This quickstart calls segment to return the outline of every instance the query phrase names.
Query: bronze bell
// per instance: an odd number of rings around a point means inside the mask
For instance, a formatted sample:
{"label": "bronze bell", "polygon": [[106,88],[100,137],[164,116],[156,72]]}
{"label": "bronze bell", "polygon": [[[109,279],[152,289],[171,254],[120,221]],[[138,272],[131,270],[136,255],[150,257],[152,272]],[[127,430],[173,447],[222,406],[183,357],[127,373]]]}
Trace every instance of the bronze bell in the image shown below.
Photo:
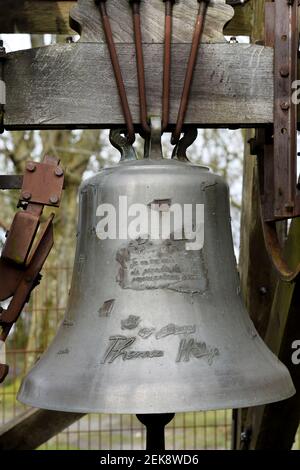
{"label": "bronze bell", "polygon": [[[21,402],[35,407],[73,412],[137,413],[141,414],[182,412],[202,410],[249,407],[282,400],[294,394],[295,390],[287,369],[270,351],[259,336],[245,309],[241,296],[231,233],[228,187],[222,178],[202,167],[177,159],[163,159],[157,138],[149,152],[150,158],[123,161],[116,167],[104,169],[81,185],[78,242],[69,301],[65,317],[53,342],[23,381],[18,397]],[[204,220],[193,210],[190,232],[198,226],[200,235],[204,224],[204,245],[201,235],[193,243],[174,215],[169,237],[163,238],[161,229],[154,225],[157,237],[150,238],[148,233],[142,233],[134,238],[99,239],[99,207],[116,207],[116,231],[126,232],[130,221],[123,220],[124,208],[119,209],[120,199],[125,196],[128,208],[138,203],[147,209],[143,219],[160,221],[176,208],[184,210],[184,206],[204,208]]]}

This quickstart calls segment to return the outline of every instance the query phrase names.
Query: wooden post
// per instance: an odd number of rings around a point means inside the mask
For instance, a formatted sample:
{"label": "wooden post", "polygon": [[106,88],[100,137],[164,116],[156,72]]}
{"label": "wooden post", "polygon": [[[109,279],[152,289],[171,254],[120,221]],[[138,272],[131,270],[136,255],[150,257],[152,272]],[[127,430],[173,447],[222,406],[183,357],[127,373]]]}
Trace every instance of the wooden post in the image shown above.
{"label": "wooden post", "polygon": [[37,409],[30,409],[0,428],[0,450],[34,450],[46,442],[51,438],[85,415],[77,413],[70,413]]}
{"label": "wooden post", "polygon": [[[245,133],[245,142],[242,207],[241,220],[241,235],[239,267],[241,279],[241,287],[243,296],[248,312],[256,327],[260,335],[263,337],[266,331],[274,293],[276,280],[270,260],[266,250],[264,240],[260,215],[257,161],[256,157],[252,156],[250,150],[249,141],[254,135],[254,130],[248,129]],[[264,0],[253,0],[251,4],[253,18],[251,34],[251,42],[262,41],[264,37]],[[238,449],[244,445],[240,438],[245,429],[245,423],[247,419],[247,409],[234,411],[233,415],[234,423],[234,438],[232,444],[233,448]]]}
{"label": "wooden post", "polygon": [[[255,449],[290,450],[294,442],[295,435],[299,426],[300,412],[300,366],[292,363],[292,345],[295,340],[299,340],[300,322],[300,278],[296,283],[278,282],[265,338],[265,342],[270,348],[289,369],[297,392],[294,396],[287,400],[269,405],[254,408],[249,410],[246,426],[252,429],[250,448]],[[300,219],[295,219],[292,224],[284,255],[292,267],[296,267],[300,259]]]}

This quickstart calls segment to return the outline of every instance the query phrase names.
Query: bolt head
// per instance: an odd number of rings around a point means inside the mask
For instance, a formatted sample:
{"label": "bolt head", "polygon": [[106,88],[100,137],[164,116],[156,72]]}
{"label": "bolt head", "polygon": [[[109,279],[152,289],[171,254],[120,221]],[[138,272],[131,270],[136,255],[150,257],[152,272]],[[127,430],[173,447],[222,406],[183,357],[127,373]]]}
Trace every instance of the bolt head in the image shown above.
{"label": "bolt head", "polygon": [[290,73],[289,71],[289,67],[286,65],[287,66],[282,66],[280,69],[280,73],[281,77],[285,77],[284,78],[288,77]]}
{"label": "bolt head", "polygon": [[26,170],[30,172],[34,172],[36,169],[36,165],[32,162],[28,162],[26,166]]}
{"label": "bolt head", "polygon": [[285,101],[281,103],[281,109],[284,110],[288,110],[290,106],[288,102]]}
{"label": "bolt head", "polygon": [[259,289],[259,293],[263,296],[264,296],[268,293],[268,289],[264,286],[261,286]]}
{"label": "bolt head", "polygon": [[63,176],[64,173],[62,168],[58,166],[55,170],[55,175],[59,177]]}
{"label": "bolt head", "polygon": [[23,191],[22,193],[22,197],[25,201],[29,201],[30,200],[32,195],[31,194],[31,193],[27,191]]}
{"label": "bolt head", "polygon": [[52,195],[49,199],[50,203],[53,204],[57,204],[59,201],[59,199],[57,195]]}
{"label": "bolt head", "polygon": [[293,212],[294,208],[294,203],[290,202],[288,203],[286,203],[285,206],[286,211],[291,212]]}

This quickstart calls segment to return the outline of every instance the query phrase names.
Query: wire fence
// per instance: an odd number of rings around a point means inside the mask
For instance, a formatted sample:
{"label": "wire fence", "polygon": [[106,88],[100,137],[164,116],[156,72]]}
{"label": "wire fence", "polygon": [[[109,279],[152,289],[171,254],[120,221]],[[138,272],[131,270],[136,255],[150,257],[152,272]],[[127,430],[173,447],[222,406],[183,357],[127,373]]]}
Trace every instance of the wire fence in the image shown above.
{"label": "wire fence", "polygon": [[[0,425],[5,424],[26,410],[26,406],[17,401],[16,397],[22,377],[39,357],[54,335],[58,325],[62,318],[65,310],[70,282],[71,272],[70,268],[58,267],[45,270],[41,286],[35,290],[18,326],[13,332],[9,340],[7,354],[7,361],[10,366],[10,373],[4,385],[0,386]],[[40,449],[57,450],[97,450],[104,449],[137,450],[145,448],[145,428],[134,415],[94,414],[84,415],[84,417],[44,444]],[[166,428],[166,448],[172,450],[231,449],[231,439],[232,415],[231,410],[199,412],[177,414],[173,420]],[[300,448],[300,437],[298,432],[295,448]]]}

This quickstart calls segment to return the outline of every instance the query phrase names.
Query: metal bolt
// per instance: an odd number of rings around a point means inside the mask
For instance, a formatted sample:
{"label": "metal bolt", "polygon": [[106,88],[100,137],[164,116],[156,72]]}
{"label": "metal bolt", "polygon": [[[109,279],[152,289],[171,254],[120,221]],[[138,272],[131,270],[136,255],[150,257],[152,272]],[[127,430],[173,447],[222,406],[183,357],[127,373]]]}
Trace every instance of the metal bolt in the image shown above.
{"label": "metal bolt", "polygon": [[287,110],[291,107],[290,106],[288,102],[285,101],[280,103],[282,104],[280,105],[282,110],[286,111]]}
{"label": "metal bolt", "polygon": [[31,199],[32,196],[30,192],[26,191],[22,192],[22,198],[27,201]]}
{"label": "metal bolt", "polygon": [[49,199],[50,203],[53,204],[57,204],[59,201],[59,199],[57,195],[52,195]]}
{"label": "metal bolt", "polygon": [[268,289],[264,286],[263,286],[259,288],[259,293],[263,296],[264,296],[268,293]]}
{"label": "metal bolt", "polygon": [[57,167],[55,170],[55,175],[59,177],[63,176],[64,173],[61,167]]}
{"label": "metal bolt", "polygon": [[2,57],[5,56],[6,52],[6,49],[5,49],[3,40],[0,40],[0,54]]}
{"label": "metal bolt", "polygon": [[282,66],[280,69],[280,73],[281,77],[285,77],[284,78],[288,77],[290,72],[289,73],[289,68],[286,64],[286,66]]}
{"label": "metal bolt", "polygon": [[285,208],[288,212],[292,212],[294,208],[294,203],[290,202],[288,203],[286,203],[284,207],[285,207]]}
{"label": "metal bolt", "polygon": [[26,170],[30,172],[34,172],[36,169],[36,165],[32,162],[28,162],[26,166]]}

